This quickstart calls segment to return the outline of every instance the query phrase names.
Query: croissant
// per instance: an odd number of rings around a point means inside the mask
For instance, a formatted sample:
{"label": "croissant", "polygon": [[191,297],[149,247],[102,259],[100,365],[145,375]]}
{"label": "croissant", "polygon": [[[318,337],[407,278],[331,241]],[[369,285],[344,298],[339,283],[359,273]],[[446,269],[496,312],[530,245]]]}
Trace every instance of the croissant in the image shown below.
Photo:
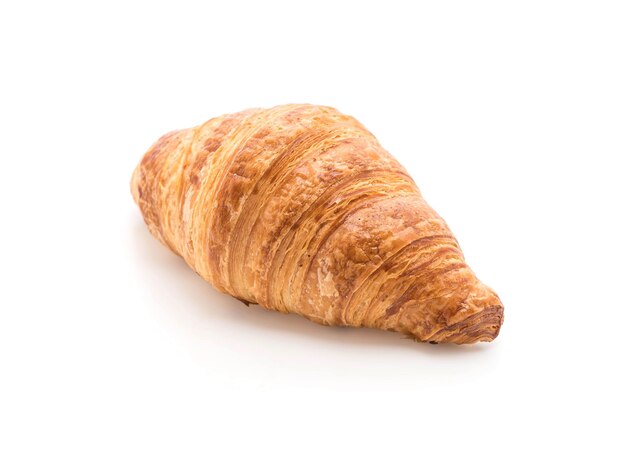
{"label": "croissant", "polygon": [[370,327],[399,332],[420,341],[466,344],[495,339],[503,321],[503,305],[496,294],[477,279],[465,262],[458,243],[442,218],[424,201],[419,190],[406,171],[357,120],[330,107],[294,104],[265,109],[253,109],[214,118],[199,126],[171,132],[160,138],[147,152],[133,173],[131,184],[133,198],[139,206],[150,232],[214,287],[248,304],[253,303],[282,313],[297,313],[317,323],[334,326]]}

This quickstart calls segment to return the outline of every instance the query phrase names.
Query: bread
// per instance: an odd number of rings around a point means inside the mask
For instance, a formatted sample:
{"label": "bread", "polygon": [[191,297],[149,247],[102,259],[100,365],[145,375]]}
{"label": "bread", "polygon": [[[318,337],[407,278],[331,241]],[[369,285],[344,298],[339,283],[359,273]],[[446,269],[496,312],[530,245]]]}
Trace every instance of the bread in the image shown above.
{"label": "bread", "polygon": [[323,325],[379,328],[402,333],[420,341],[464,343],[493,340],[498,334],[503,320],[503,307],[497,295],[477,279],[465,262],[459,244],[442,218],[424,201],[417,186],[405,170],[358,121],[329,107],[293,104],[266,109],[253,109],[214,118],[199,126],[168,133],[159,139],[147,152],[132,175],[131,190],[151,233],[188,263],[190,267],[217,289],[243,301],[284,313],[296,313]]}

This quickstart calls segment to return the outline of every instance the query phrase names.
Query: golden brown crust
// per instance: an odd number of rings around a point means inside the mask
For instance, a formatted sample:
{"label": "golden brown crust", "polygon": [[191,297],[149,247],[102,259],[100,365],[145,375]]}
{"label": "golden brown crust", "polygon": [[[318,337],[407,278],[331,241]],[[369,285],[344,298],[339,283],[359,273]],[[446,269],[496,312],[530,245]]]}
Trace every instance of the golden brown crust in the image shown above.
{"label": "golden brown crust", "polygon": [[215,118],[199,126],[166,134],[149,149],[132,176],[132,193],[152,234],[183,258],[199,274],[218,289],[243,301],[286,313],[297,313],[319,323],[338,326],[365,326],[401,332],[421,341],[465,343],[494,340],[503,321],[503,307],[496,294],[480,282],[466,265],[458,243],[440,216],[426,203],[406,171],[358,121],[331,108],[311,105],[287,105],[266,109],[255,109]]}

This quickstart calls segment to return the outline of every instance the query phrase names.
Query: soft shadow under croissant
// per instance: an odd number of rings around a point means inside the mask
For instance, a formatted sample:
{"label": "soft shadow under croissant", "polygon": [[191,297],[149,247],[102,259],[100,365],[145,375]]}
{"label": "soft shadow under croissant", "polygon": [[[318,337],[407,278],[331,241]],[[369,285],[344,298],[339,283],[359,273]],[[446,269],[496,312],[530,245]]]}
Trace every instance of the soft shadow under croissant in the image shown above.
{"label": "soft shadow under croissant", "polygon": [[406,171],[357,120],[328,107],[309,105],[288,105],[265,109],[254,109],[215,118],[199,126],[165,134],[150,148],[133,174],[131,189],[151,233],[186,261],[202,277],[219,290],[246,302],[285,313],[297,313],[324,325],[380,328],[402,333],[421,341],[464,343],[493,340],[498,334],[503,320],[503,307],[497,295],[477,279],[465,262],[460,246],[441,217],[427,204]]}

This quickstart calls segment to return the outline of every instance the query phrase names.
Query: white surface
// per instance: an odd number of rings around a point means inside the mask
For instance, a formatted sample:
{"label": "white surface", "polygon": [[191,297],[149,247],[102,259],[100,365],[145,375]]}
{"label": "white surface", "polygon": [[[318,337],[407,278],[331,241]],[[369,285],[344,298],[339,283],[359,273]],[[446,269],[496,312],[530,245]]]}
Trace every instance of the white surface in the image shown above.
{"label": "white surface", "polygon": [[[624,2],[493,2],[366,5],[216,2],[159,4],[24,2],[0,6],[0,89],[2,237],[0,308],[0,456],[81,456],[486,456],[539,455],[624,456],[624,325],[626,318],[625,280],[626,27]],[[149,145],[166,131],[195,124],[226,112],[290,102],[329,104],[360,119],[410,171],[428,200],[450,224],[476,273],[499,293],[506,307],[505,324],[496,343],[466,347],[420,345],[394,334],[368,330],[328,329],[298,318],[247,307],[216,292],[149,235],[128,191],[131,171]]]}

